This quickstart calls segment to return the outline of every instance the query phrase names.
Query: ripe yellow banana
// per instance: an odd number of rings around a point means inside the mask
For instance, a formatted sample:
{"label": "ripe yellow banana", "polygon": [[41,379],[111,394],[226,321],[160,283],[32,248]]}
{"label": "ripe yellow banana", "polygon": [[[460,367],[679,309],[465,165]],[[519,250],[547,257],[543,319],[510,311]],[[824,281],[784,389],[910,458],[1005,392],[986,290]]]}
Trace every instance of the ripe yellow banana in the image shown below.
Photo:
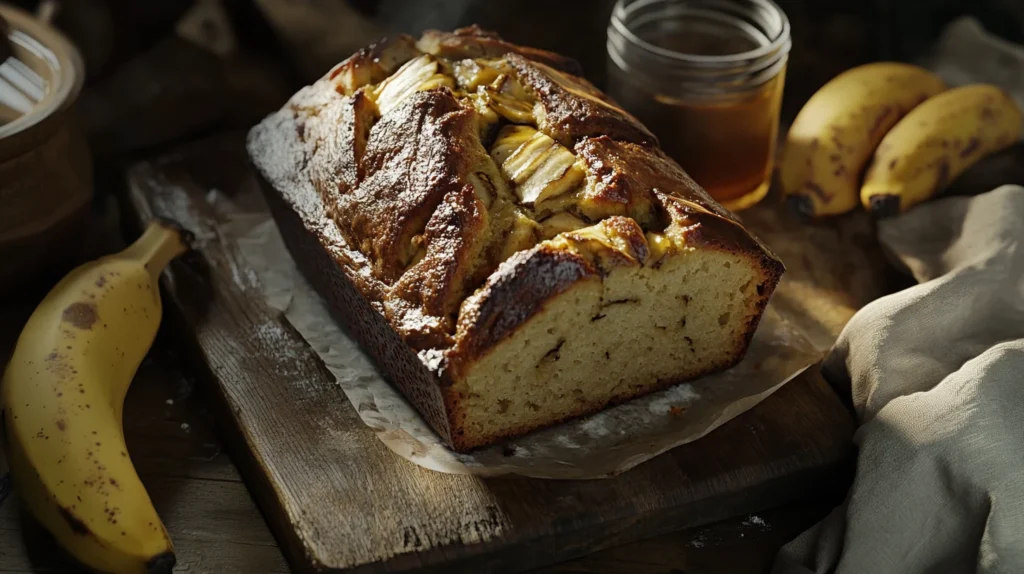
{"label": "ripe yellow banana", "polygon": [[57,284],[37,307],[22,332],[0,384],[6,444],[16,491],[21,493],[27,508],[71,554],[93,570],[117,574],[155,574],[171,572],[175,561],[171,542],[128,456],[122,430],[123,400],[134,375],[155,337],[162,313],[158,277],[170,260],[187,249],[183,231],[171,223],[152,222],[139,240],[122,252],[80,266]]}
{"label": "ripe yellow banana", "polygon": [[931,98],[913,110],[884,137],[865,176],[860,195],[864,207],[876,215],[885,216],[904,211],[934,195],[969,167],[985,156],[1010,146],[1021,136],[1021,111],[1010,97],[995,85],[975,84],[952,89]]}
{"label": "ripe yellow banana", "polygon": [[874,150],[888,130],[915,106],[946,88],[940,78],[924,69],[909,64],[882,62],[864,65],[844,72],[823,86],[804,106],[795,119],[787,135],[780,168],[780,180],[783,193],[791,207],[805,216],[816,217],[845,213],[855,208],[859,201],[860,178]]}

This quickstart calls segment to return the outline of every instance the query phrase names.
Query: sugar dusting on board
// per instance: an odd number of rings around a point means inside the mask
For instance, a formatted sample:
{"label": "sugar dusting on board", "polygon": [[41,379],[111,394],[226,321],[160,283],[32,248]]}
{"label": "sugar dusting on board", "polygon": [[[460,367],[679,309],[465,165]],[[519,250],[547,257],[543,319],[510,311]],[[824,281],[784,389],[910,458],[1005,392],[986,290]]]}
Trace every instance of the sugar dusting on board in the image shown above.
{"label": "sugar dusting on board", "polygon": [[767,530],[770,529],[766,521],[762,518],[756,515],[750,515],[747,519],[742,522],[742,526],[754,526],[758,527],[763,530]]}
{"label": "sugar dusting on board", "polygon": [[[335,377],[364,423],[395,453],[421,466],[443,472],[489,476],[508,474],[560,479],[602,478],[617,475],[676,446],[695,440],[756,405],[819,358],[819,353],[769,305],[745,359],[734,368],[619,405],[599,413],[466,454],[456,453],[447,448],[402,395],[382,378],[371,361],[331,318],[324,304],[298,271],[268,213],[242,212],[223,199],[215,198],[219,214],[225,218],[219,235],[237,242],[248,270],[252,270],[270,306],[282,312]],[[429,349],[418,354],[422,362],[434,371],[444,366],[443,352]],[[276,322],[273,326],[258,326],[256,336],[265,344],[272,344],[281,328]],[[287,364],[287,349],[274,348],[278,360]],[[323,227],[324,221],[308,221],[309,226]],[[328,436],[335,436],[338,429],[324,429]],[[295,384],[304,384],[295,377],[287,378]]]}
{"label": "sugar dusting on board", "polygon": [[242,268],[238,265],[231,265],[232,278],[233,282],[243,290],[246,290],[258,287],[258,278],[255,272],[250,268]]}
{"label": "sugar dusting on board", "polygon": [[278,321],[269,321],[256,326],[256,336],[264,345],[272,350],[278,360],[273,368],[278,375],[286,377],[293,377],[301,373],[298,363],[301,356],[300,349],[296,349],[294,341]]}
{"label": "sugar dusting on board", "polygon": [[180,224],[193,233],[192,245],[198,249],[202,247],[208,242],[216,240],[217,236],[216,232],[201,224],[195,212],[191,197],[188,191],[176,185],[171,185],[166,182],[160,182],[167,188],[166,201],[171,205],[165,206],[164,212],[175,214]]}

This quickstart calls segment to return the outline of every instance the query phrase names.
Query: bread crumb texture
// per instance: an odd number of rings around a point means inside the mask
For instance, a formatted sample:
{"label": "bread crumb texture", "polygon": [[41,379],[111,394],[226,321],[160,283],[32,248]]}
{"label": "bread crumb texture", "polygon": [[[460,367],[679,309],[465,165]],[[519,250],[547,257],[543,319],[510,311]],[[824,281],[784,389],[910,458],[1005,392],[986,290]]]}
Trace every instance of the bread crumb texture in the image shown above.
{"label": "bread crumb texture", "polygon": [[756,284],[762,273],[750,261],[732,254],[692,250],[672,258],[658,269],[647,267],[625,267],[614,270],[601,280],[582,281],[550,301],[503,344],[481,357],[451,389],[455,396],[456,428],[463,429],[467,443],[481,444],[585,413],[729,366],[743,350],[751,324],[756,322],[761,310],[756,297]]}

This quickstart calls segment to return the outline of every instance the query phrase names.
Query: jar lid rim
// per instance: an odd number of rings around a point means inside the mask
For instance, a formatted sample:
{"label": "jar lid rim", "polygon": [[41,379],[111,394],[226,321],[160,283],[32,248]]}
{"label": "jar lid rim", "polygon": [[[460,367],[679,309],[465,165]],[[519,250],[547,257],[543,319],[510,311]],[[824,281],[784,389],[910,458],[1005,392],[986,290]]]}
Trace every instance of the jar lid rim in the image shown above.
{"label": "jar lid rim", "polygon": [[8,40],[17,48],[32,54],[48,67],[47,87],[44,97],[36,103],[30,111],[7,123],[0,126],[0,139],[27,131],[48,118],[70,107],[74,102],[82,89],[85,77],[83,58],[75,46],[57,29],[38,20],[30,14],[12,6],[0,4],[0,13],[10,26]]}
{"label": "jar lid rim", "polygon": [[[640,38],[626,25],[627,11],[626,4],[627,0],[616,0],[609,24],[627,40],[644,50],[658,56],[684,63],[713,65],[718,64],[734,64],[739,62],[762,59],[782,52],[781,56],[788,53],[790,45],[790,23],[784,11],[772,0],[748,0],[753,3],[769,9],[779,18],[780,30],[776,37],[767,44],[748,51],[725,55],[707,55],[689,54],[660,47]],[[663,2],[666,0],[641,0],[633,6]]]}

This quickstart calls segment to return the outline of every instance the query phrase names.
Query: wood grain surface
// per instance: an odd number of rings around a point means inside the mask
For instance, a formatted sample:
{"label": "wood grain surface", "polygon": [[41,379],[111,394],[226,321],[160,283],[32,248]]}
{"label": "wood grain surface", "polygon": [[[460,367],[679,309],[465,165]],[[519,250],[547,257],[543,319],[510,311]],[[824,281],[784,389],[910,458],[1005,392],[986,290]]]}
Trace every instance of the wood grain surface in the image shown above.
{"label": "wood grain surface", "polygon": [[[674,450],[615,479],[592,481],[548,481],[514,478],[488,479],[440,474],[416,467],[392,454],[365,427],[321,363],[285,320],[266,306],[236,247],[218,237],[215,216],[204,199],[213,188],[243,204],[258,205],[255,184],[237,136],[226,136],[191,145],[161,159],[136,166],[129,176],[129,203],[138,222],[154,215],[172,216],[197,233],[197,254],[173,266],[167,278],[169,318],[179,328],[187,362],[202,366],[220,418],[244,476],[294,567],[302,570],[355,571],[410,571],[425,567],[446,572],[519,571],[686,527],[777,506],[793,499],[832,490],[850,454],[851,418],[814,371],[786,386],[756,408],[699,441]],[[835,253],[812,254],[811,264],[837,258]],[[839,320],[829,316],[818,321],[827,327]],[[859,298],[845,295],[852,308]]]}
{"label": "wood grain surface", "polygon": [[[126,400],[125,429],[129,451],[174,540],[178,559],[177,572],[192,574],[278,574],[289,572],[289,567],[216,431],[216,418],[201,390],[203,384],[184,372],[188,366],[164,332],[138,372]],[[838,495],[809,500],[754,515],[744,515],[711,525],[687,529],[635,543],[618,546],[538,570],[534,574],[740,574],[766,572],[779,546],[822,517],[838,500]],[[83,570],[58,549],[54,541],[20,512],[16,493],[0,504],[0,573],[85,574]],[[26,290],[27,296],[6,299],[0,307],[0,360],[5,360],[24,322],[46,287],[41,283]],[[106,242],[102,252],[121,247],[117,242]],[[109,232],[113,224],[101,223],[97,232]]]}
{"label": "wood grain surface", "polygon": [[868,214],[859,210],[844,216],[812,224],[801,221],[781,208],[775,195],[769,195],[761,204],[739,214],[745,226],[768,244],[785,263],[787,270],[771,301],[823,352],[828,350],[844,326],[858,309],[883,294],[890,292],[901,278],[888,264],[875,238],[874,223]]}
{"label": "wood grain surface", "polygon": [[[165,333],[160,337],[136,377],[126,400],[125,429],[129,450],[174,540],[178,559],[177,572],[192,574],[278,574],[289,572],[289,567],[216,431],[216,420],[194,378],[183,372],[183,360]],[[835,499],[804,502],[752,516],[748,515],[713,525],[681,531],[633,544],[616,547],[538,571],[534,574],[731,574],[764,572],[779,546],[823,515]],[[84,574],[41,529],[25,519],[15,494],[0,504],[0,573]],[[6,359],[21,326],[44,290],[38,287],[26,297],[7,299],[0,309],[0,359]]]}

